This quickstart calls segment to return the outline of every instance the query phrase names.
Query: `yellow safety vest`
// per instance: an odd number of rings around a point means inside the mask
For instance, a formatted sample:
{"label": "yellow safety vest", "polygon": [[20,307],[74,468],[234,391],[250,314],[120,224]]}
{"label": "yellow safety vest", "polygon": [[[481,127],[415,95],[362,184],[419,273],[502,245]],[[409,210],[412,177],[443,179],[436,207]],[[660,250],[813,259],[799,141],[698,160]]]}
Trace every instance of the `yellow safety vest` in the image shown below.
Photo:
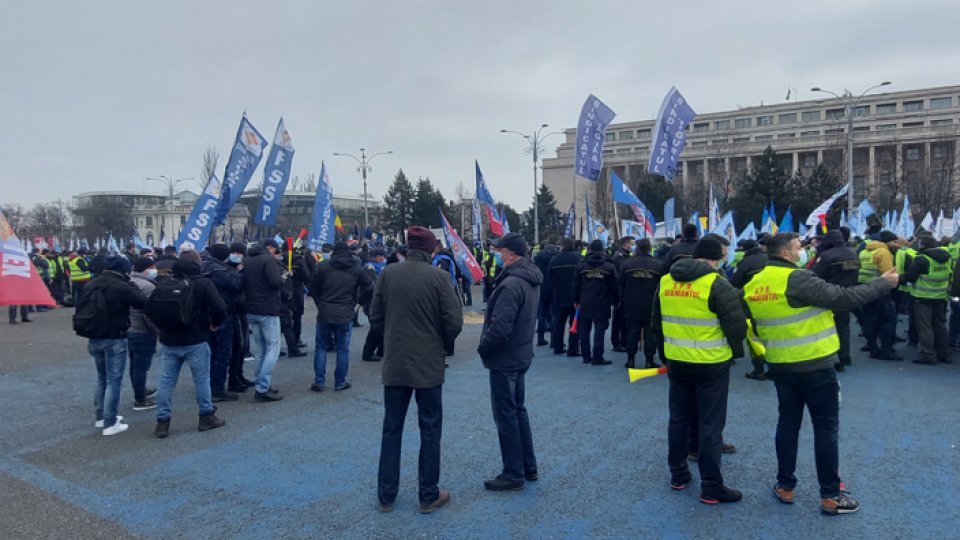
{"label": "yellow safety vest", "polygon": [[[895,255],[895,266],[898,274],[903,275],[907,272],[906,263],[907,257],[915,258],[917,256],[917,252],[913,248],[907,247],[899,248]],[[905,292],[909,292],[912,287],[911,283],[906,283],[897,287],[899,290]]]}
{"label": "yellow safety vest", "polygon": [[796,363],[828,356],[839,351],[839,342],[831,310],[810,306],[795,308],[788,304],[786,293],[789,276],[799,269],[777,266],[767,266],[753,277],[745,291],[745,299],[752,315],[758,336],[766,347],[766,362],[778,364]]}
{"label": "yellow safety vest", "polygon": [[865,248],[859,254],[860,267],[858,277],[858,283],[867,283],[880,276],[879,268],[872,260],[875,250],[869,250]]}
{"label": "yellow safety vest", "polygon": [[732,350],[728,343],[715,313],[710,310],[708,306],[710,292],[714,281],[720,276],[712,272],[690,282],[677,282],[668,274],[662,277],[658,293],[660,304],[665,356],[670,360],[699,364],[716,364],[732,359]]}
{"label": "yellow safety vest", "polygon": [[950,263],[940,263],[925,254],[918,255],[928,260],[929,264],[929,269],[927,274],[921,274],[914,284],[911,293],[914,298],[929,299],[945,299],[947,296],[947,291],[952,273]]}
{"label": "yellow safety vest", "polygon": [[68,265],[70,273],[70,278],[71,282],[89,281],[91,277],[89,270],[85,271],[80,269],[78,262],[82,257],[76,257],[68,261]]}

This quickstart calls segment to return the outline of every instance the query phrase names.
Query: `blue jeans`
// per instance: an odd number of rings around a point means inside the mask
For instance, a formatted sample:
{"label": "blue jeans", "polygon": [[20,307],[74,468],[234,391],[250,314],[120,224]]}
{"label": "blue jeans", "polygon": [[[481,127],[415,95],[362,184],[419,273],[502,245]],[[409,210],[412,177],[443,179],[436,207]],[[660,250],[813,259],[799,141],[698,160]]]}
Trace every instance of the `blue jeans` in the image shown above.
{"label": "blue jeans", "polygon": [[200,416],[207,416],[216,410],[211,401],[210,376],[210,349],[206,341],[197,344],[186,346],[162,346],[162,354],[163,372],[158,390],[157,411],[157,421],[166,421],[170,419],[171,415],[172,393],[177,383],[182,365],[186,362],[190,367],[196,391],[196,397]]}
{"label": "blue jeans", "polygon": [[130,363],[130,371],[129,376],[134,393],[135,401],[144,401],[146,397],[146,382],[147,374],[152,364],[152,360],[156,350],[157,338],[153,333],[128,333],[128,344]]}
{"label": "blue jeans", "polygon": [[272,374],[277,364],[280,350],[280,321],[278,316],[247,314],[250,331],[251,349],[256,348],[257,369],[255,378],[256,382],[255,390],[260,393],[267,393],[270,389]]}
{"label": "blue jeans", "polygon": [[211,351],[210,371],[211,381],[211,391],[219,393],[224,392],[226,387],[227,371],[231,361],[232,353],[234,327],[235,317],[231,315],[226,317],[216,332],[210,332],[209,343]]}
{"label": "blue jeans", "polygon": [[326,354],[330,344],[331,334],[336,348],[335,388],[340,388],[345,384],[349,366],[349,349],[352,330],[352,323],[318,323],[317,327],[314,360],[315,384],[321,386],[325,385],[326,371]]}
{"label": "blue jeans", "polygon": [[508,481],[524,482],[525,473],[537,471],[537,463],[533,448],[532,437],[528,415],[525,406],[525,371],[504,371],[490,370],[489,376],[491,393],[491,401],[494,419],[497,427],[503,465],[502,477]]}
{"label": "blue jeans", "polygon": [[127,350],[127,338],[121,339],[90,339],[88,343],[88,352],[93,357],[97,370],[97,382],[95,390],[94,401],[96,409],[96,420],[104,420],[104,427],[109,427],[115,424],[123,376],[126,364]]}

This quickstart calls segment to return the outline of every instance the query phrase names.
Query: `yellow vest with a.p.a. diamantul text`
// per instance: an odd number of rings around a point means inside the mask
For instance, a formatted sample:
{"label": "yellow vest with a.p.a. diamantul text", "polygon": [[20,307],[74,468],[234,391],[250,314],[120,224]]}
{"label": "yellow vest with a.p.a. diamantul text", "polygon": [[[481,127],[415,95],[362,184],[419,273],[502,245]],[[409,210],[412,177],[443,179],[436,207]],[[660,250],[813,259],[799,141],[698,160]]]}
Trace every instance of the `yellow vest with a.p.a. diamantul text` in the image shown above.
{"label": "yellow vest with a.p.a. diamantul text", "polygon": [[689,282],[677,282],[668,274],[661,279],[658,295],[660,303],[662,328],[664,337],[664,354],[668,360],[700,364],[714,364],[724,362],[732,358],[732,350],[728,343],[715,313],[709,309],[709,298],[713,283],[719,278],[718,274],[712,272]]}

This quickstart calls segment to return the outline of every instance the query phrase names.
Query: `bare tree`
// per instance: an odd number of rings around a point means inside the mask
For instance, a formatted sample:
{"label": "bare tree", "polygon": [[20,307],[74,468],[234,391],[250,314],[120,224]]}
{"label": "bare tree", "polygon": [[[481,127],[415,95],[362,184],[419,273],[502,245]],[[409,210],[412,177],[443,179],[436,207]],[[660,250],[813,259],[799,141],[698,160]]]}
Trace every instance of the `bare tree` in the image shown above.
{"label": "bare tree", "polygon": [[218,150],[212,146],[208,146],[204,151],[202,155],[202,164],[200,181],[205,186],[211,176],[215,175],[220,155]]}
{"label": "bare tree", "polygon": [[314,173],[309,173],[306,177],[300,187],[302,191],[307,192],[316,192],[318,185],[317,181],[317,177]]}
{"label": "bare tree", "polygon": [[23,206],[17,203],[11,203],[7,204],[3,204],[0,208],[15,234],[23,234],[21,229],[27,216],[27,211]]}

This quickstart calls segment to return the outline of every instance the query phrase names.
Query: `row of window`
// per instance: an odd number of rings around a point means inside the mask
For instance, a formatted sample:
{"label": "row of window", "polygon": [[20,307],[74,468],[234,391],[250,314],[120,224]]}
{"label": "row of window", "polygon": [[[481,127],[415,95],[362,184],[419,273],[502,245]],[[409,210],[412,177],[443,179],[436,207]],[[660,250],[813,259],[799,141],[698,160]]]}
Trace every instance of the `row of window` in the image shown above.
{"label": "row of window", "polygon": [[[936,159],[945,159],[951,154],[951,143],[932,143],[931,148],[931,158]],[[905,146],[903,156],[906,161],[916,161],[921,159],[921,146]],[[894,151],[888,148],[881,148],[876,151],[876,160],[881,161],[893,161],[895,156]],[[802,167],[811,168],[817,166],[817,155],[810,153],[801,154]],[[648,151],[648,147],[636,147],[634,148],[621,148],[616,150],[615,154],[643,153]],[[858,151],[854,155],[856,164],[866,162],[867,153]],[[706,141],[698,141],[691,146],[704,146]],[[613,154],[614,150],[606,149],[603,154],[608,155]],[[745,158],[732,158],[736,160]]]}
{"label": "row of window", "polygon": [[[834,108],[824,110],[802,111],[799,116],[799,122],[817,122],[823,119],[830,120],[840,120],[845,118],[845,108]],[[775,115],[764,115],[755,117],[737,118],[733,120],[733,128],[738,129],[746,129],[754,126],[761,127],[774,125]],[[607,141],[617,140],[644,139],[651,139],[651,129],[610,132],[606,134]],[[953,107],[953,96],[929,98],[929,110],[935,110],[945,109]],[[898,105],[894,102],[874,105],[874,115],[896,114]],[[902,102],[902,112],[919,112],[924,110],[924,99]],[[777,114],[776,125],[785,125],[798,123],[798,112]],[[722,131],[731,129],[730,119],[712,121],[712,131]],[[852,114],[856,117],[865,117],[870,115],[871,104],[855,107]],[[711,130],[711,122],[693,123],[692,132],[697,133],[707,132]]]}

